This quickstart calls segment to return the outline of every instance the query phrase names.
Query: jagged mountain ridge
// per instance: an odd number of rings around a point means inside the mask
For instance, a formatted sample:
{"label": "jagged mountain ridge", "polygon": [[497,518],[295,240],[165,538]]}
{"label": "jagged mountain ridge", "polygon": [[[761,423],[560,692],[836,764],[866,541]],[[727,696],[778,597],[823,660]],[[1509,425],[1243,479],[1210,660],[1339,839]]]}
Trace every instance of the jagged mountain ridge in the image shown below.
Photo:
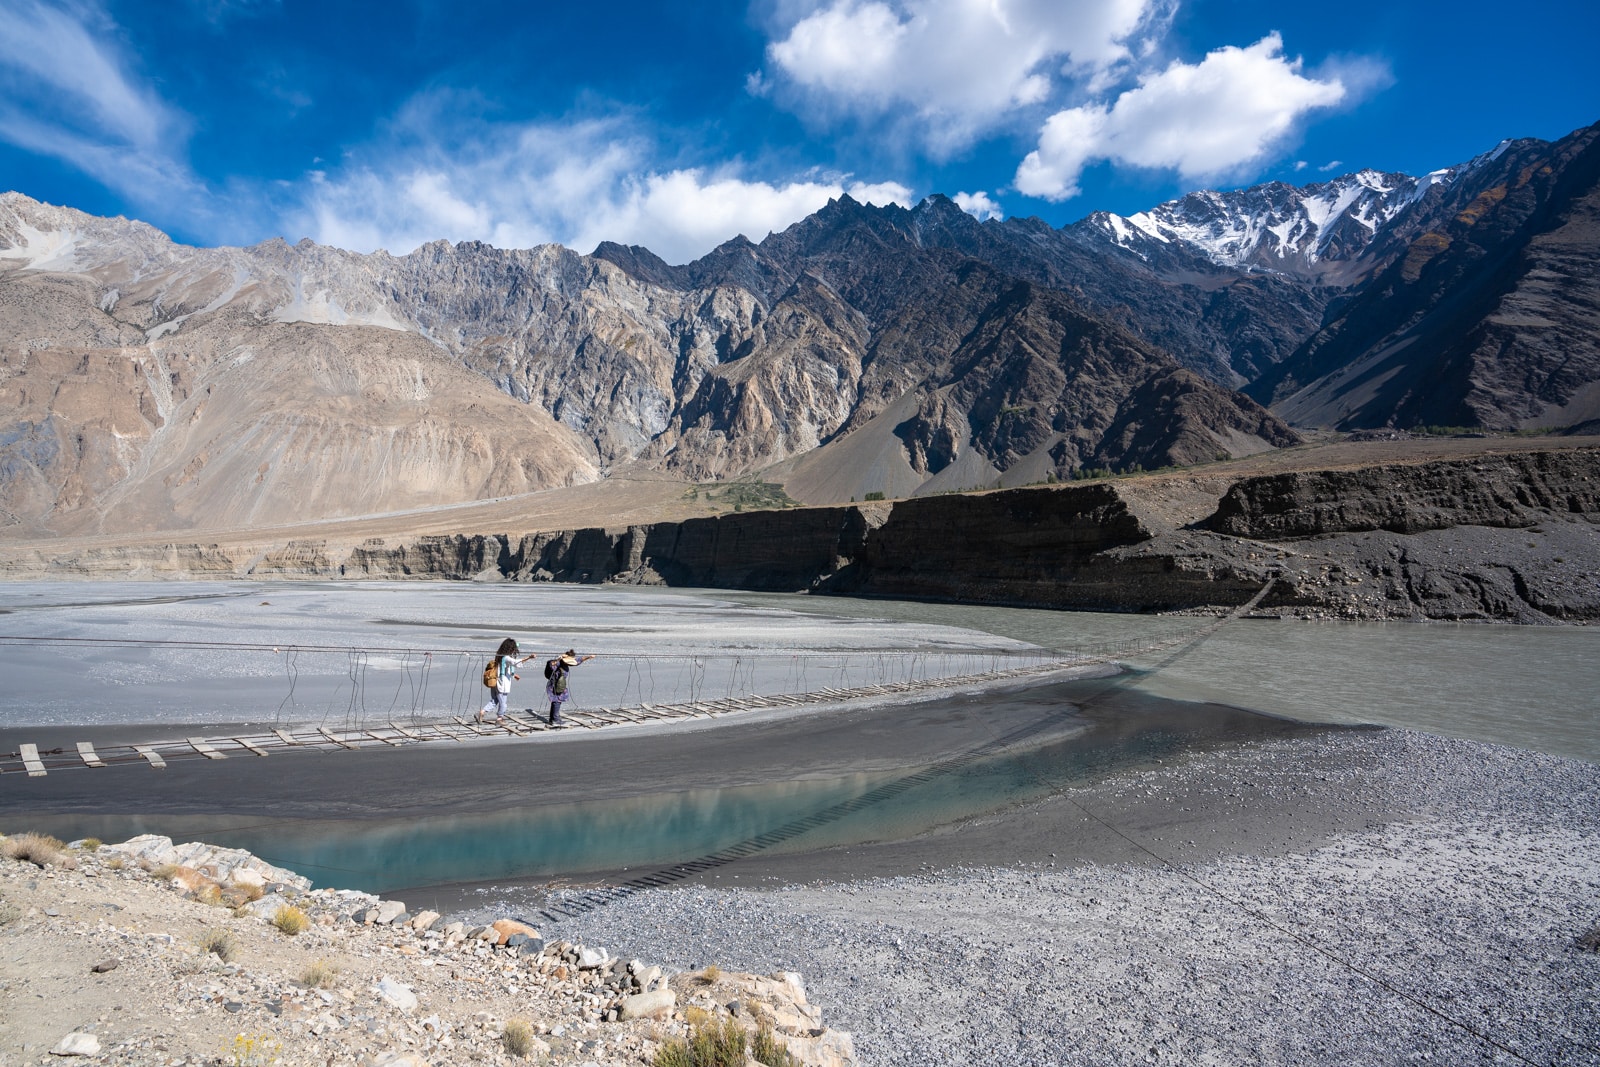
{"label": "jagged mountain ridge", "polygon": [[[1283,185],[1192,197],[1147,211],[1138,247],[1106,216],[1056,230],[1033,218],[980,223],[940,196],[909,209],[867,207],[845,198],[758,244],[738,237],[691,264],[671,266],[645,250],[604,244],[588,257],[554,245],[518,251],[436,241],[402,257],[272,241],[247,249],[187,249],[142,223],[99,219],[11,194],[0,196],[0,342],[7,378],[20,380],[30,352],[74,349],[112,378],[159,399],[166,356],[181,347],[185,389],[211,388],[239,374],[233,361],[260,340],[289,368],[307,330],[364,331],[361,345],[332,344],[350,360],[340,373],[347,411],[404,385],[383,372],[385,337],[417,356],[416,374],[440,382],[451,364],[477,374],[452,379],[451,394],[475,411],[514,397],[530,422],[513,422],[502,439],[422,449],[410,505],[578,482],[638,463],[699,480],[773,469],[808,499],[836,499],[876,489],[897,494],[1062,476],[1084,467],[1185,462],[1273,447],[1293,438],[1281,424],[1206,380],[1234,384],[1269,369],[1320,328],[1330,303],[1360,292],[1343,283],[1388,269],[1444,220],[1471,207],[1504,159],[1539,150],[1544,142],[1511,142],[1469,164],[1420,179],[1364,173],[1295,190]],[[146,500],[132,485],[153,470],[138,441],[160,442],[186,462],[165,472],[141,521],[196,522],[206,493],[194,488],[182,507],[172,498],[193,463],[221,472],[217,446],[178,445],[171,403],[139,399],[144,428],[103,427],[105,456],[74,496],[42,469],[74,451],[37,398],[67,379],[38,370],[12,429],[0,428],[1,506],[85,529],[94,499]],[[296,507],[292,489],[269,507],[245,494],[230,511],[240,523]],[[482,458],[511,452],[536,423],[542,454],[533,463]],[[478,456],[465,486],[444,484],[452,447]],[[36,293],[53,284],[64,303],[41,319]],[[311,419],[300,440],[342,432]],[[1176,374],[1162,347],[1203,376]],[[353,503],[322,499],[324,513],[348,513]],[[420,400],[411,414],[426,419],[432,401]],[[256,439],[283,439],[256,426]]]}
{"label": "jagged mountain ridge", "polygon": [[1417,177],[1368,169],[1299,188],[1279,181],[1228,192],[1199,191],[1127,217],[1097,211],[1073,226],[1081,233],[1098,235],[1146,260],[1160,258],[1173,243],[1199,254],[1216,266],[1252,269],[1292,275],[1319,283],[1346,284],[1358,280],[1374,265],[1369,253],[1381,254],[1401,215],[1421,206],[1415,214],[1426,217],[1431,206],[1511,149],[1515,142],[1507,141],[1463,164]]}
{"label": "jagged mountain ridge", "polygon": [[1552,144],[1519,141],[1481,170],[1473,198],[1413,236],[1383,270],[1289,358],[1249,387],[1249,392],[1301,424],[1351,429],[1428,425],[1477,426],[1503,430],[1576,427],[1600,421],[1600,279],[1594,267],[1600,255],[1600,126],[1588,127]]}
{"label": "jagged mountain ridge", "polygon": [[[892,231],[850,224],[822,234],[799,269],[761,284],[664,287],[554,245],[521,251],[435,241],[402,258],[273,241],[247,249],[186,249],[145,225],[93,218],[11,194],[0,199],[1,397],[13,416],[0,438],[4,507],[18,526],[56,531],[256,523],[493,496],[590,479],[638,463],[699,480],[738,475],[802,456],[903,404],[919,408],[930,393],[961,386],[974,330],[1014,279],[955,250],[911,248]],[[1167,430],[1107,435],[1119,418],[1152,419],[1125,411],[1126,391],[1161,380],[1150,368],[1177,369],[1168,357],[1112,327],[1127,372],[1100,375],[1109,415],[1069,428],[1059,410],[1061,375],[1034,374],[965,391],[1006,396],[1011,421],[954,419],[964,434],[949,445],[986,484],[1022,463],[1046,478],[1089,465],[1156,465],[1268,448],[1293,436],[1257,408],[1196,377],[1172,388],[1218,395],[1183,412],[1230,413],[1212,434],[1193,418]],[[394,476],[373,425],[423,437],[401,448],[412,489],[391,502],[380,489]],[[1053,454],[1014,425],[1022,413],[1080,441]],[[857,470],[854,494],[887,487],[868,464]],[[1055,333],[1060,351],[1043,359],[1071,362],[1071,340]],[[106,403],[70,403],[80,383]],[[909,455],[902,437],[887,436],[881,448]],[[396,377],[390,364],[402,352],[411,370]],[[518,459],[520,433],[538,454]],[[1240,425],[1265,426],[1266,437],[1237,432]],[[319,447],[337,458],[318,468]],[[1072,328],[1100,327],[1079,315]]]}

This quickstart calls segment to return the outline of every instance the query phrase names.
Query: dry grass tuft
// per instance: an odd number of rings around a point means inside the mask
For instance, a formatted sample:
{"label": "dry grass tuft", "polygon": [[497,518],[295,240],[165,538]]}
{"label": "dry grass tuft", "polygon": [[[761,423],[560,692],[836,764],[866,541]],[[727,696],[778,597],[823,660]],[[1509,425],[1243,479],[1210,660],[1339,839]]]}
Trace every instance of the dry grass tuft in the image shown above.
{"label": "dry grass tuft", "polygon": [[253,885],[230,885],[223,889],[225,900],[231,906],[238,908],[246,904],[260,899],[264,894],[262,887]]}
{"label": "dry grass tuft", "polygon": [[715,984],[720,978],[722,973],[720,967],[714,963],[704,968],[701,975],[701,979],[705,984],[710,985]]}
{"label": "dry grass tuft", "polygon": [[238,955],[239,947],[237,940],[231,932],[223,929],[209,929],[202,932],[197,942],[202,952],[215,955],[224,962],[230,962]]}
{"label": "dry grass tuft", "polygon": [[3,927],[21,918],[22,914],[21,910],[15,905],[7,901],[0,901],[0,927]]}
{"label": "dry grass tuft", "polygon": [[102,847],[103,843],[100,839],[92,837],[87,837],[73,843],[74,846],[87,853],[93,853],[97,851]]}
{"label": "dry grass tuft", "polygon": [[653,1061],[655,1067],[742,1067],[746,1063],[747,1047],[747,1034],[743,1027],[730,1017],[720,1021],[712,1020],[695,1027],[689,1039],[673,1039],[662,1045]]}
{"label": "dry grass tuft", "polygon": [[150,871],[151,876],[157,880],[170,881],[178,874],[178,868],[175,864],[163,863],[152,868]]}
{"label": "dry grass tuft", "polygon": [[220,887],[212,883],[205,883],[194,891],[194,899],[198,902],[210,906],[230,906],[224,900]]}
{"label": "dry grass tuft", "polygon": [[305,911],[293,905],[283,904],[278,908],[273,917],[272,924],[285,934],[293,936],[303,932],[309,924],[309,919]]}
{"label": "dry grass tuft", "polygon": [[502,1043],[508,1053],[519,1058],[526,1058],[534,1049],[534,1035],[532,1027],[526,1020],[513,1018],[507,1021],[502,1034]]}
{"label": "dry grass tuft", "polygon": [[31,832],[7,837],[0,844],[0,853],[8,858],[33,863],[41,868],[51,865],[72,869],[76,867],[76,859],[69,853],[65,844],[55,837]]}
{"label": "dry grass tuft", "polygon": [[803,1067],[801,1062],[776,1035],[770,1025],[762,1024],[753,1036],[750,1051],[751,1056],[766,1067]]}
{"label": "dry grass tuft", "polygon": [[339,968],[323,959],[318,959],[308,966],[299,979],[303,986],[313,989],[332,989],[337,985],[340,973]]}

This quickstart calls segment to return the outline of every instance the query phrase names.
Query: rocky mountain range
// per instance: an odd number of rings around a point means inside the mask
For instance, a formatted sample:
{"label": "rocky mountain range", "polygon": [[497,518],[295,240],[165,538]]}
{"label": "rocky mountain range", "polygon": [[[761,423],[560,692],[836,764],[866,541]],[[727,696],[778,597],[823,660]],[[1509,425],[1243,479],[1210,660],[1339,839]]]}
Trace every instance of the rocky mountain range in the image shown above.
{"label": "rocky mountain range", "polygon": [[[1235,391],[1238,386],[1304,425],[1377,426],[1446,421],[1517,426],[1581,423],[1600,400],[1593,320],[1593,130],[1557,142],[1509,141],[1468,163],[1419,178],[1365,171],[1298,189],[1278,183],[1227,193],[1199,193],[1127,218],[1100,213],[1058,230],[1034,218],[979,222],[939,195],[911,209],[869,207],[844,198],[759,244],[738,237],[691,264],[669,265],[645,249],[606,243],[587,256],[553,245],[518,251],[438,240],[402,257],[273,240],[250,248],[187,248],[141,222],[97,218],[11,193],[0,195],[0,522],[11,536],[254,526],[482,500],[650,469],[692,482],[759,476],[812,503],[1067,479],[1087,470],[1189,464],[1276,448],[1298,440],[1284,420]],[[1338,381],[1377,349],[1405,350],[1417,370],[1377,375],[1398,384],[1357,405]],[[1445,397],[1454,386],[1417,387],[1430,373],[1459,373],[1469,379],[1455,408],[1414,398]]]}
{"label": "rocky mountain range", "polygon": [[1380,270],[1288,358],[1246,389],[1295,423],[1347,429],[1428,425],[1480,427],[1500,430],[1569,428],[1591,432],[1600,424],[1600,146],[1600,126],[1591,126],[1553,144],[1515,141],[1489,160],[1404,243],[1390,237]]}

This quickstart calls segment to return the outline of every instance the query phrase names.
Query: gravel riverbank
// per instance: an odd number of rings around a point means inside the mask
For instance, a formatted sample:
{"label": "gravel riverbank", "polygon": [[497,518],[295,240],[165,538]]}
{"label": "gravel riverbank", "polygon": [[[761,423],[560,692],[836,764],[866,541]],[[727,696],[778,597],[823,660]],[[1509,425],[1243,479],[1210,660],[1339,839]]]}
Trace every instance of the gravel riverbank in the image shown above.
{"label": "gravel riverbank", "polygon": [[[554,937],[600,937],[670,965],[803,971],[814,1000],[854,1036],[862,1062],[873,1064],[1328,1064],[1477,1063],[1600,1064],[1600,954],[1579,944],[1600,922],[1600,779],[1593,764],[1397,730],[1265,739],[1128,772],[924,840],[926,874],[805,883],[799,865],[780,877],[800,883],[773,889],[708,884],[641,894],[556,925]],[[960,840],[1025,832],[1035,836],[1037,863],[941,869],[939,854],[961,855]],[[1083,833],[1118,837],[1127,859],[1115,863],[1072,849]],[[815,869],[838,872],[838,858]]]}

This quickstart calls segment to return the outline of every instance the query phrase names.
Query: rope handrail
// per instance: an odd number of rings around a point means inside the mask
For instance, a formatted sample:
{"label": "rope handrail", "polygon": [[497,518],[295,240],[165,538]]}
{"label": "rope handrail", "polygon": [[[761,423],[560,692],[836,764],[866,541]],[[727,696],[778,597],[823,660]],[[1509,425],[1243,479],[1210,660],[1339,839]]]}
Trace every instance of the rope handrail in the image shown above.
{"label": "rope handrail", "polygon": [[[1198,642],[1258,606],[1275,583],[1271,579],[1245,603],[1197,628],[1159,639],[1098,646],[1093,651],[1034,648],[950,647],[916,650],[736,650],[699,655],[630,654],[613,658],[629,660],[624,699],[641,666],[650,671],[663,663],[679,663],[678,693],[687,688],[688,698],[659,703],[644,699],[644,678],[638,678],[639,701],[566,712],[566,718],[578,728],[677,721],[759,709],[788,708],[918,694],[1083,669]],[[200,650],[265,651],[287,655],[290,691],[283,704],[292,701],[297,678],[296,655],[331,652],[348,656],[349,701],[343,726],[293,724],[253,733],[158,740],[142,744],[111,744],[97,751],[89,742],[77,742],[75,751],[21,745],[15,753],[0,753],[0,773],[22,770],[35,777],[56,770],[142,763],[161,770],[169,760],[218,759],[244,754],[260,757],[283,750],[348,750],[370,745],[401,746],[427,742],[525,738],[555,727],[538,720],[511,715],[503,722],[470,721],[471,710],[421,720],[415,710],[426,701],[427,675],[435,655],[460,657],[467,673],[475,673],[483,651],[443,650],[99,638],[69,639],[0,637],[0,642],[58,643],[63,640],[109,647],[174,647]],[[375,715],[366,711],[366,660],[373,655],[421,656],[421,679],[403,678],[387,712]],[[793,689],[774,693],[756,692],[754,661],[764,658],[794,663]],[[704,666],[714,659],[733,661],[725,695],[716,698],[707,693]],[[847,661],[852,657],[879,661],[880,682],[852,685]],[[824,672],[838,685],[814,684],[803,668],[804,660],[825,660],[845,666]],[[396,721],[395,709],[408,682],[412,688],[413,716],[404,723]],[[475,691],[458,670],[452,701],[457,707]],[[961,669],[929,674],[928,658],[956,659]],[[903,659],[898,678],[889,679],[882,662]],[[988,659],[988,669],[976,669],[971,661]]]}

